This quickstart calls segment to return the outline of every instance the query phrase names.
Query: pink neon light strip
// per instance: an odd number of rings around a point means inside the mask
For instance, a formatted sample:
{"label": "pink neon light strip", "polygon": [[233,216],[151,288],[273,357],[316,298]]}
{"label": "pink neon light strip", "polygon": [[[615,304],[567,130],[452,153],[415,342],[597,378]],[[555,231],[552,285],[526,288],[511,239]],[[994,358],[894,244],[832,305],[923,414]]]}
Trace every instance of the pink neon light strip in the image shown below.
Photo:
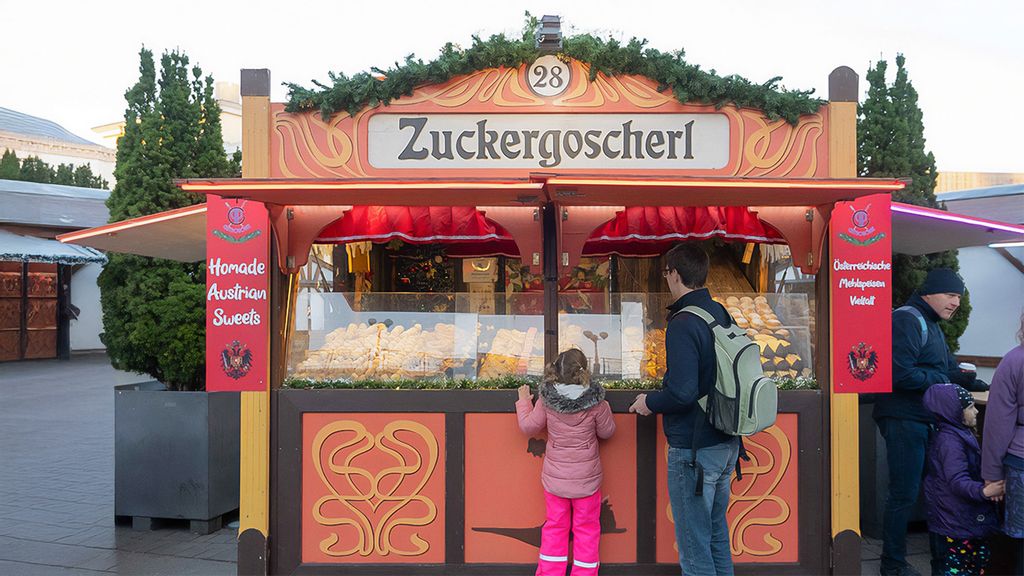
{"label": "pink neon light strip", "polygon": [[890,208],[893,211],[936,219],[961,223],[989,229],[994,229],[1021,234],[1024,234],[1024,227],[1010,225],[948,213],[942,211],[916,207],[899,203],[893,203]]}

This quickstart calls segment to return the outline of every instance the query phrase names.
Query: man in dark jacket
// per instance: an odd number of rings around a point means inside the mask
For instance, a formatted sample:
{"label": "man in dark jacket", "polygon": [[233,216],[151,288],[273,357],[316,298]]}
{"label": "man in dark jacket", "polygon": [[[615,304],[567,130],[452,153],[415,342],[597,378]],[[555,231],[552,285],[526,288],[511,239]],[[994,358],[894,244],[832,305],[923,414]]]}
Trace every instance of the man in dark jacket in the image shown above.
{"label": "man in dark jacket", "polygon": [[883,546],[880,568],[880,575],[921,576],[918,572],[906,562],[906,537],[907,525],[920,490],[929,435],[933,417],[922,401],[925,391],[934,384],[952,382],[970,389],[983,387],[975,381],[976,373],[960,371],[955,359],[949,350],[938,322],[950,319],[959,307],[965,287],[962,279],[951,269],[942,268],[929,271],[925,281],[904,306],[894,311],[892,317],[893,392],[878,396],[873,415],[886,444],[889,473],[889,484],[883,520]]}
{"label": "man in dark jacket", "polygon": [[668,486],[682,571],[685,576],[731,576],[733,572],[726,512],[729,503],[731,478],[739,452],[738,438],[723,434],[709,424],[697,401],[711,392],[715,384],[717,368],[713,335],[705,321],[693,314],[681,311],[686,306],[697,306],[705,310],[724,326],[732,325],[731,317],[721,305],[713,301],[705,286],[709,265],[708,254],[697,244],[678,244],[666,254],[666,266],[663,272],[675,302],[669,308],[669,320],[666,332],[667,367],[661,391],[638,395],[629,411],[644,415],[662,413],[664,430],[669,445],[668,464]]}

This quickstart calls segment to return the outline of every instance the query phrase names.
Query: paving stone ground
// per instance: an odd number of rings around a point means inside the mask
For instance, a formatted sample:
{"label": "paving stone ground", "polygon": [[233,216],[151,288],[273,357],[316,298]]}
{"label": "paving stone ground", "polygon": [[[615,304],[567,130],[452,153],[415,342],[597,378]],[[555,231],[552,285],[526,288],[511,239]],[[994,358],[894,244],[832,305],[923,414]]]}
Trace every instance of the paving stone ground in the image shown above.
{"label": "paving stone ground", "polygon": [[148,379],[144,376],[115,371],[104,354],[75,355],[70,361],[39,361],[0,363],[0,574],[16,576],[91,574],[162,575],[227,575],[236,573],[236,530],[226,528],[205,537],[190,533],[186,523],[174,524],[152,531],[137,531],[128,526],[115,525],[113,509],[114,386]]}
{"label": "paving stone ground", "polygon": [[[908,534],[907,545],[907,561],[922,574],[926,575],[931,573],[928,535],[921,526],[912,526],[912,531]],[[882,547],[881,539],[865,538],[861,550],[862,568],[861,572],[862,576],[877,576],[879,572],[880,558]]]}

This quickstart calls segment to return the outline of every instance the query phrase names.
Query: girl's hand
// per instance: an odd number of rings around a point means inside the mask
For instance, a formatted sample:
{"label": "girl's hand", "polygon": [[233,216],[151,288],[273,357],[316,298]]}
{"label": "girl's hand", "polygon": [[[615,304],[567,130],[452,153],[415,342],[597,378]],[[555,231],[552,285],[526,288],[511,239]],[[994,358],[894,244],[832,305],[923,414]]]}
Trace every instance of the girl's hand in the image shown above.
{"label": "girl's hand", "polygon": [[532,396],[530,390],[530,385],[522,385],[517,389],[518,393],[518,399],[523,400],[530,399]]}
{"label": "girl's hand", "polygon": [[986,482],[983,488],[983,495],[991,500],[996,501],[1002,500],[1005,490],[1005,480],[1001,480],[996,482]]}

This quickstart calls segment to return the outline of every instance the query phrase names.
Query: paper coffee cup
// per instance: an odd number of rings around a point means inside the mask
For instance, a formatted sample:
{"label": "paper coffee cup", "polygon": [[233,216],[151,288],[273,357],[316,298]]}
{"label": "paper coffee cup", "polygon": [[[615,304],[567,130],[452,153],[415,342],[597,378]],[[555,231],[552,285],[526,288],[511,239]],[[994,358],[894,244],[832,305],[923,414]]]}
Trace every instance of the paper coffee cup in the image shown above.
{"label": "paper coffee cup", "polygon": [[963,362],[959,364],[960,370],[968,372],[977,372],[976,367],[973,363]]}

